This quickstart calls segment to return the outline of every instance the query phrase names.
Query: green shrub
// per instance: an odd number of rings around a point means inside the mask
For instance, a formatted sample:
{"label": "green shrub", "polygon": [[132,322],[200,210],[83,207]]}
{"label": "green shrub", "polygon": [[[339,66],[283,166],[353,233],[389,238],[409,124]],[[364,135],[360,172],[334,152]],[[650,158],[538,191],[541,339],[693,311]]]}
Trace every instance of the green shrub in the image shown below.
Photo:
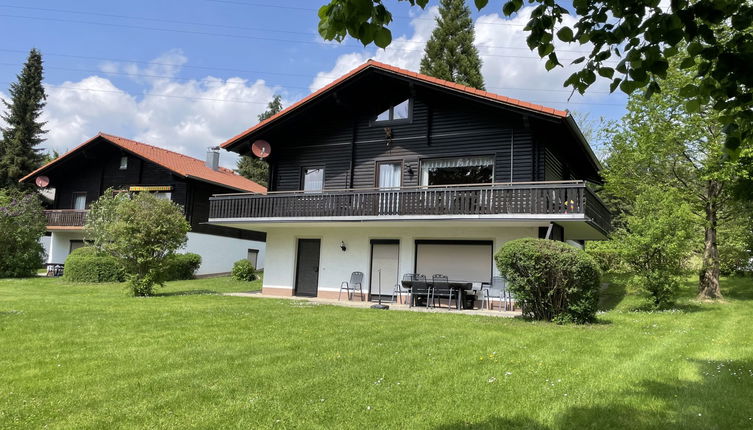
{"label": "green shrub", "polygon": [[73,282],[90,282],[94,283],[109,282],[121,282],[125,280],[125,270],[121,264],[113,257],[98,253],[96,249],[92,247],[83,247],[73,251],[67,258],[65,262],[64,279]]}
{"label": "green shrub", "polygon": [[126,270],[132,293],[137,296],[148,296],[153,294],[155,285],[162,285],[167,259],[186,244],[190,226],[185,217],[181,206],[172,201],[158,198],[150,193],[126,194],[109,189],[90,207],[85,226],[85,237],[92,242],[97,249],[115,258]]}
{"label": "green shrub", "polygon": [[252,264],[247,260],[239,260],[234,263],[232,270],[232,277],[237,280],[246,281],[252,281],[257,279],[256,270]]}
{"label": "green shrub", "polygon": [[601,275],[596,261],[583,251],[561,242],[538,239],[519,239],[507,243],[496,253],[495,260],[500,272],[507,278],[509,290],[514,294],[525,315],[540,320],[554,321],[560,323],[594,323],[598,304]]}
{"label": "green shrub", "polygon": [[25,194],[16,191],[0,189],[0,278],[13,277],[27,277],[34,276],[37,270],[42,266],[44,250],[39,240],[45,232],[45,218],[40,200],[35,194]]}
{"label": "green shrub", "polygon": [[188,253],[184,254],[175,254],[167,258],[163,275],[165,281],[186,280],[193,279],[196,272],[200,267],[202,260],[200,255],[193,253]]}

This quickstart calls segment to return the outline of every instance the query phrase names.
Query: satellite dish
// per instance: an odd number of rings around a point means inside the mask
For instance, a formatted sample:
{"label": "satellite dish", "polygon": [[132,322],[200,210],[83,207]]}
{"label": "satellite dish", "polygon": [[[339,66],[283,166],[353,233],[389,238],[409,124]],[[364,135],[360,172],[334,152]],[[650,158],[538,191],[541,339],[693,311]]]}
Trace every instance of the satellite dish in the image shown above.
{"label": "satellite dish", "polygon": [[252,153],[259,158],[263,159],[269,156],[271,151],[271,146],[267,141],[263,140],[256,140],[251,146]]}
{"label": "satellite dish", "polygon": [[46,176],[39,176],[35,178],[35,183],[39,188],[44,188],[48,186],[50,182],[49,178]]}

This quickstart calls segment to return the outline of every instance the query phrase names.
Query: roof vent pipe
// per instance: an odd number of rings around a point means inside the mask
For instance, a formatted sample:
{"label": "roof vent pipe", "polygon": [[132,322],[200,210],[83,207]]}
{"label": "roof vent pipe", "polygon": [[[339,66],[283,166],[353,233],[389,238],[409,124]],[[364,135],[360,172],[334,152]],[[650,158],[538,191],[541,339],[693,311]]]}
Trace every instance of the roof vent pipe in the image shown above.
{"label": "roof vent pipe", "polygon": [[205,165],[211,169],[215,171],[219,170],[219,158],[220,154],[219,151],[219,147],[209,147],[207,153]]}

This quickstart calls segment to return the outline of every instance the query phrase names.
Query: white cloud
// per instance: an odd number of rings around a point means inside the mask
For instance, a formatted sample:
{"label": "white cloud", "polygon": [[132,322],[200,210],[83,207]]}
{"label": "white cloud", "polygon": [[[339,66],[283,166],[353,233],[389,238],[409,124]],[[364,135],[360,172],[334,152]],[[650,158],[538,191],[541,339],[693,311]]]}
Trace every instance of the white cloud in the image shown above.
{"label": "white cloud", "polygon": [[428,40],[436,24],[435,19],[438,15],[438,7],[433,6],[412,19],[411,24],[414,30],[413,36],[409,38],[404,35],[397,38],[385,49],[377,49],[372,56],[362,53],[351,53],[340,56],[331,70],[318,73],[309,87],[312,92],[322,87],[368,60],[369,58],[395,66],[411,70],[418,71],[425,44]]}
{"label": "white cloud", "polygon": [[[483,60],[482,71],[487,89],[493,92],[542,104],[553,104],[560,109],[570,96],[570,89],[563,87],[564,81],[579,67],[568,65],[571,60],[586,54],[590,51],[591,46],[570,45],[555,38],[555,45],[559,60],[566,67],[557,67],[548,72],[544,66],[546,60],[540,58],[538,54],[527,49],[526,38],[528,34],[522,28],[528,21],[533,7],[525,7],[515,17],[508,19],[496,14],[480,16],[476,21],[475,30],[475,43]],[[575,94],[571,99],[570,108],[578,109],[576,102],[581,102],[585,99],[602,99],[608,89],[608,83],[604,80],[597,80],[585,97]],[[562,25],[572,27],[576,21],[574,17],[565,15]]]}
{"label": "white cloud", "polygon": [[[179,51],[170,51],[143,68],[133,64],[106,63],[101,66],[104,72],[127,73],[136,82],[143,83],[143,94],[135,96],[118,87],[108,78],[97,76],[90,76],[79,81],[47,86],[48,99],[43,118],[47,123],[46,148],[61,152],[71,149],[101,131],[134,139],[203,159],[207,147],[216,145],[257,122],[257,115],[265,110],[267,104],[280,89],[268,86],[263,80],[251,81],[237,77],[225,79],[210,76],[196,80],[177,80],[175,77],[187,60]],[[233,153],[224,152],[220,160],[224,166],[233,167],[237,156]]]}

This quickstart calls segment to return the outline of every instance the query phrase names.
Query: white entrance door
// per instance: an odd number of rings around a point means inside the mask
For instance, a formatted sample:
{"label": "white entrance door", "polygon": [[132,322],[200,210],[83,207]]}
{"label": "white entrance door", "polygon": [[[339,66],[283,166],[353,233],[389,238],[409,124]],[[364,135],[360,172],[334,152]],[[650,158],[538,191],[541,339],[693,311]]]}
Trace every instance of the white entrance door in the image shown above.
{"label": "white entrance door", "polygon": [[394,286],[398,281],[399,259],[399,241],[372,241],[372,258],[371,271],[370,294],[373,296],[377,295],[388,296],[392,294]]}

